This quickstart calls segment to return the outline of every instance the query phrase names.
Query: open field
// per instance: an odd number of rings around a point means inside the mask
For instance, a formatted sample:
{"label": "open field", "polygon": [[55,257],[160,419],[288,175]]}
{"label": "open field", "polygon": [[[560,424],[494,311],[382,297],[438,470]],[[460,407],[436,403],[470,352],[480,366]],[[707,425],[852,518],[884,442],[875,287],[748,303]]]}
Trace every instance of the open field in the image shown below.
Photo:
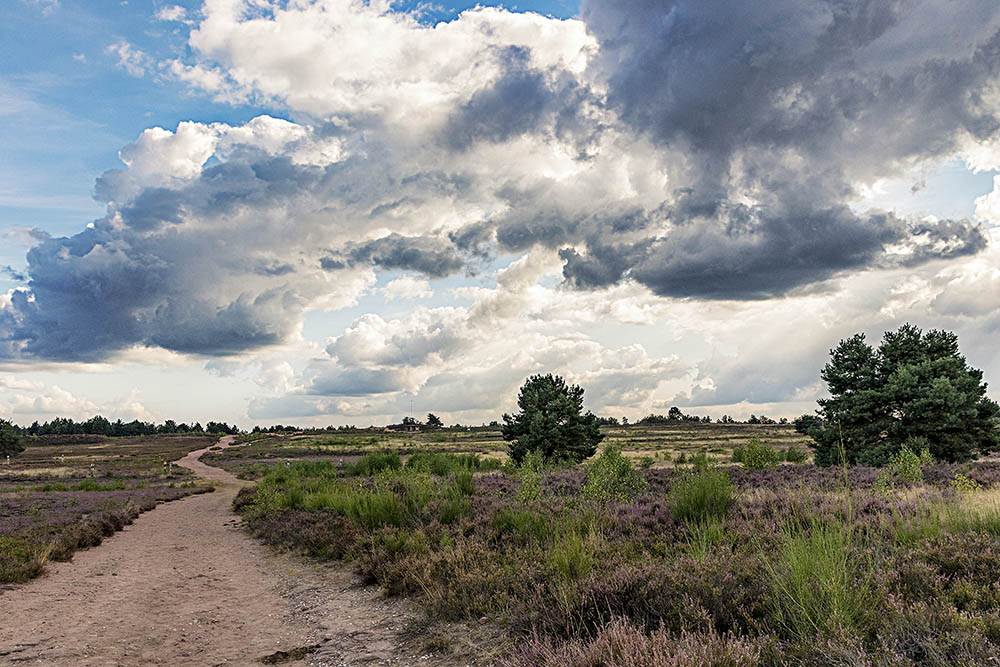
{"label": "open field", "polygon": [[215,436],[154,436],[135,438],[105,439],[91,437],[53,438],[51,442],[35,442],[7,464],[0,464],[0,583],[24,581],[40,574],[48,560],[69,560],[75,550],[100,544],[101,540],[131,522],[139,513],[153,508],[158,503],[209,490],[210,486],[197,483],[189,470],[175,466],[165,469],[163,464],[211,444]]}
{"label": "open field", "polygon": [[[507,460],[507,446],[498,429],[478,428],[467,430],[450,428],[427,432],[399,433],[376,430],[361,430],[349,433],[324,432],[288,435],[256,434],[243,437],[245,444],[219,452],[209,452],[203,460],[233,472],[243,479],[258,479],[270,466],[287,461],[306,460],[330,460],[349,464],[365,453],[391,450],[405,457],[419,452],[470,454],[502,462]],[[808,439],[788,425],[710,424],[678,423],[652,426],[639,425],[601,428],[605,438],[604,444],[614,444],[628,457],[637,461],[648,458],[644,463],[654,468],[672,467],[682,454],[684,459],[703,451],[711,462],[730,463],[733,448],[745,444],[754,434],[767,444],[782,450],[792,446],[808,453]]]}
{"label": "open field", "polygon": [[[625,473],[620,465],[482,470],[475,460],[500,457],[504,443],[484,434],[435,441],[425,435],[365,436],[313,445],[306,439],[273,439],[242,448],[248,458],[226,461],[262,478],[234,501],[252,533],[265,542],[322,559],[342,559],[390,594],[415,599],[442,628],[456,624],[491,628],[503,639],[491,641],[491,654],[507,665],[969,665],[986,665],[1000,650],[1000,463],[987,461],[964,466],[940,464],[923,467],[918,478],[879,488],[877,468],[845,469],[786,464],[754,472],[738,465],[666,463],[666,455],[708,449],[720,463],[755,430],[764,441],[801,446],[802,442],[788,427],[698,426],[687,428],[613,429],[608,438],[625,448],[632,460],[652,454],[655,466]],[[436,635],[433,622],[428,629],[428,649],[447,657],[457,641],[454,634]]]}

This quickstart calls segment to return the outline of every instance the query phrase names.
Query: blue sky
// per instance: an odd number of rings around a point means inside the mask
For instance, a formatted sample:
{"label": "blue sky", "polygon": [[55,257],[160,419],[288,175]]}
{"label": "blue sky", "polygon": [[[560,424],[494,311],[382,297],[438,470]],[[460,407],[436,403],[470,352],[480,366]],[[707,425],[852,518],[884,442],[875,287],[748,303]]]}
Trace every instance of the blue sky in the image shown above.
{"label": "blue sky", "polygon": [[[802,0],[799,13],[755,7],[734,24],[733,12],[679,0],[670,14],[651,4],[529,2],[459,13],[478,5],[407,3],[382,13],[362,4],[304,2],[271,15],[252,8],[230,17],[218,2],[12,0],[0,29],[0,239],[0,344],[0,410],[20,421],[92,413],[160,419],[364,423],[395,419],[411,404],[454,421],[487,421],[509,406],[527,373],[557,371],[584,385],[591,408],[636,417],[677,404],[695,412],[799,414],[822,395],[817,372],[829,347],[858,329],[874,336],[905,321],[957,329],[967,355],[997,383],[1000,366],[987,341],[1000,329],[993,287],[1000,287],[996,253],[998,137],[969,127],[987,128],[1000,112],[988,93],[979,108],[956,107],[996,84],[994,71],[965,50],[997,32],[1000,12],[968,0],[944,16],[931,0],[911,4],[873,43],[850,53],[825,49],[825,2]],[[815,99],[837,110],[848,79],[857,87],[882,82],[865,109],[823,114]],[[963,39],[946,46],[925,32],[936,20]],[[934,79],[934,68],[944,57],[964,74]],[[925,89],[901,85],[918,70]]]}

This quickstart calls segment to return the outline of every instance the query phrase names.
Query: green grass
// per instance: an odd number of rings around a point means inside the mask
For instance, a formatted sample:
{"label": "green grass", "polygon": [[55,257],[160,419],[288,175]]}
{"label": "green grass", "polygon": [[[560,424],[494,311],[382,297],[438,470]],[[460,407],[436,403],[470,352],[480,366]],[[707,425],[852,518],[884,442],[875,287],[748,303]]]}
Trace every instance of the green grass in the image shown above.
{"label": "green grass", "polygon": [[836,523],[826,524],[815,522],[807,527],[796,527],[790,523],[782,529],[780,545],[775,560],[764,558],[769,576],[770,602],[778,625],[788,636],[799,639],[809,639],[823,632],[844,630],[863,635],[869,630],[877,592],[871,583],[870,564],[858,562],[853,540],[859,539],[848,525]]}
{"label": "green grass", "polygon": [[724,519],[735,502],[735,489],[725,471],[717,468],[706,467],[683,475],[672,482],[669,497],[675,515],[680,521],[697,522],[712,519]]}
{"label": "green grass", "polygon": [[48,559],[51,549],[50,545],[33,541],[27,538],[0,535],[0,583],[17,583],[27,581],[41,574]]}
{"label": "green grass", "polygon": [[482,459],[474,454],[463,454],[421,452],[411,455],[406,463],[406,468],[442,476],[451,474],[460,471],[479,471],[494,470],[500,468],[500,462],[492,459]]}
{"label": "green grass", "polygon": [[593,533],[585,535],[582,531],[574,529],[567,532],[553,543],[548,553],[548,560],[550,565],[559,577],[568,580],[577,580],[589,574],[594,569],[595,561],[594,554],[595,550]]}
{"label": "green grass", "polygon": [[722,521],[715,517],[710,517],[688,523],[687,532],[686,552],[697,561],[701,562],[707,557],[712,548],[722,544],[731,543],[733,538],[731,534]]}
{"label": "green grass", "polygon": [[534,510],[516,506],[504,505],[494,515],[492,521],[494,527],[504,540],[511,538],[518,544],[525,544],[533,541],[542,542],[550,533],[549,521]]}
{"label": "green grass", "polygon": [[372,452],[362,455],[353,465],[349,466],[349,474],[357,476],[371,476],[385,470],[399,470],[402,466],[401,458],[397,452]]}

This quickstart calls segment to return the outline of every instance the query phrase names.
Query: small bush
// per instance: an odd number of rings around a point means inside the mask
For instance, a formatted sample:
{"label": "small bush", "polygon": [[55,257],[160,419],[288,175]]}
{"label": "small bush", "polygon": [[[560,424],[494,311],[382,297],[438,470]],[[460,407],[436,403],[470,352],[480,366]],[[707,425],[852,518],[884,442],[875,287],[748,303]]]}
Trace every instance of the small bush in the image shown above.
{"label": "small bush", "polygon": [[643,476],[634,469],[629,461],[616,446],[609,444],[604,449],[600,457],[588,467],[586,481],[581,491],[582,497],[588,500],[605,504],[612,502],[628,503],[646,490],[647,484]]}
{"label": "small bush", "polygon": [[965,494],[973,493],[981,489],[981,485],[975,480],[970,478],[962,473],[957,473],[951,482],[952,487],[958,492]]}
{"label": "small bush", "polygon": [[761,442],[757,436],[753,436],[742,450],[740,456],[740,461],[745,468],[749,470],[761,470],[776,466],[780,461],[779,453],[772,447]]}
{"label": "small bush", "polygon": [[402,468],[402,462],[397,452],[373,452],[367,453],[360,457],[353,465],[349,466],[348,471],[349,475],[362,476],[372,476],[385,470],[398,470]]}
{"label": "small bush", "polygon": [[48,559],[51,549],[48,545],[32,541],[26,538],[14,537],[0,535],[0,583],[17,583],[27,581],[41,574]]}
{"label": "small bush", "polygon": [[534,541],[541,542],[549,533],[549,523],[547,518],[534,511],[508,506],[503,506],[493,515],[492,522],[493,527],[497,530],[499,538],[502,542],[512,537],[518,544],[525,544]]}
{"label": "small bush", "polygon": [[[897,483],[912,484],[921,483],[924,479],[923,468],[934,463],[924,439],[910,438],[895,455],[891,457],[887,467],[880,471],[873,485],[873,489],[878,495],[886,496],[896,487]],[[918,455],[913,447],[921,445],[925,445]]]}
{"label": "small bush", "polygon": [[691,455],[688,459],[688,463],[698,470],[705,469],[709,466],[711,462],[708,456],[707,450],[705,448],[701,448],[697,453]]}
{"label": "small bush", "polygon": [[651,631],[647,628],[634,626],[624,619],[617,619],[603,627],[593,639],[579,638],[556,646],[549,640],[536,637],[526,643],[510,658],[500,662],[503,667],[591,667],[602,666],[617,667],[625,665],[632,667],[684,667],[695,666],[728,667],[753,667],[767,663],[761,657],[761,648],[754,639],[739,637],[734,634],[700,633],[681,632],[678,636],[662,627]]}
{"label": "small bush", "polygon": [[701,562],[706,558],[712,547],[732,540],[730,533],[722,522],[716,518],[712,517],[706,519],[688,523],[687,546],[686,552],[697,561]]}
{"label": "small bush", "polygon": [[793,445],[787,448],[784,452],[784,460],[790,463],[803,463],[807,461],[809,455],[805,451]]}
{"label": "small bush", "polygon": [[[923,468],[932,464],[933,460],[925,439],[911,438],[901,448],[899,452],[891,458],[887,468],[898,482],[909,483],[921,483],[924,479]],[[921,444],[920,453],[916,453]]]}
{"label": "small bush", "polygon": [[516,469],[520,482],[517,492],[517,498],[519,502],[526,503],[541,500],[541,486],[543,474],[544,460],[542,453],[536,450],[528,453],[524,456],[520,464]]}
{"label": "small bush", "polygon": [[676,518],[686,522],[697,522],[712,519],[724,519],[735,502],[735,488],[724,470],[709,467],[682,476],[671,485],[669,498]]}

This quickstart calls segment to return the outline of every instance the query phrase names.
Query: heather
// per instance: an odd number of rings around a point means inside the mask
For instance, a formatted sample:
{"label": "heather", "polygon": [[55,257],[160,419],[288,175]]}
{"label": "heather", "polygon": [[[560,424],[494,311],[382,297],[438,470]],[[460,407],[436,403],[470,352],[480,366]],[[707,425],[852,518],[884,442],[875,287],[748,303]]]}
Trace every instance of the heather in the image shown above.
{"label": "heather", "polygon": [[32,444],[8,465],[0,467],[0,583],[25,581],[42,573],[47,560],[69,560],[77,549],[98,545],[106,537],[128,525],[142,512],[153,509],[157,504],[211,489],[196,483],[189,471],[168,463],[189,452],[209,445],[215,437],[202,436],[152,436],[140,438],[104,439],[98,442],[61,439],[54,443]]}
{"label": "heather", "polygon": [[642,469],[630,463],[616,444],[583,465],[557,468],[526,457],[523,466],[481,472],[472,453],[464,466],[388,464],[370,473],[335,461],[301,461],[268,468],[256,488],[244,490],[235,502],[250,530],[264,541],[320,558],[343,559],[390,594],[416,597],[434,620],[495,625],[508,637],[506,665],[829,665],[833,664],[926,665],[980,664],[1000,650],[1000,510],[1000,463],[920,465],[920,477],[900,475],[888,489],[878,487],[878,468],[775,464],[755,469],[717,465],[706,455],[696,464]]}

